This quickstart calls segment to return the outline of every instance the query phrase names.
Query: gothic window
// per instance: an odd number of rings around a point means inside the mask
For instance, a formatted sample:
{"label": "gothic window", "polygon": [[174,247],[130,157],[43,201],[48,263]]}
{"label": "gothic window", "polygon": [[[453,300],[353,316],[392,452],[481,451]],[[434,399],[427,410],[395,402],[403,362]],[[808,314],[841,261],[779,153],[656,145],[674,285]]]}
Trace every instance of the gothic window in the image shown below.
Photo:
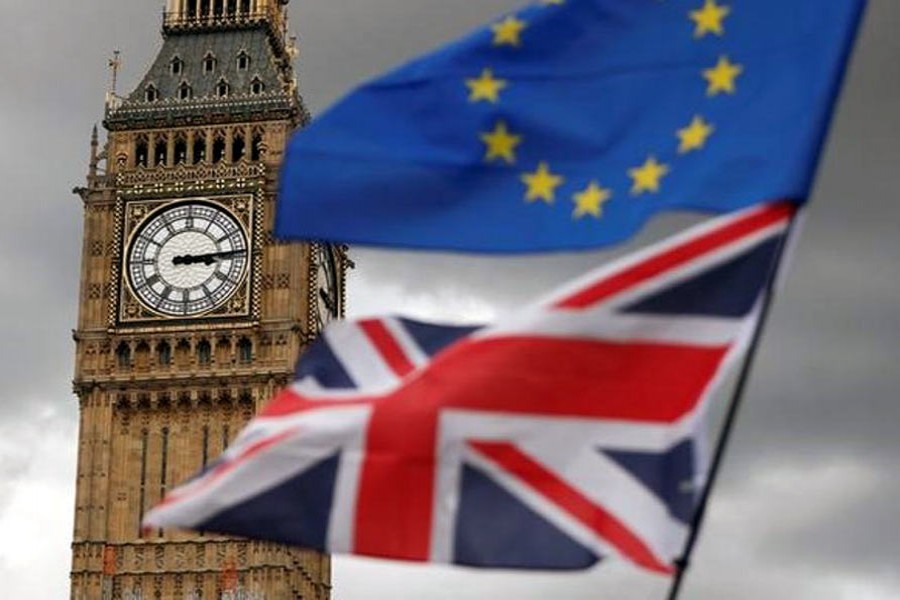
{"label": "gothic window", "polygon": [[202,468],[204,469],[208,466],[209,452],[209,426],[205,424],[203,428],[202,447]]}
{"label": "gothic window", "polygon": [[237,0],[227,0],[227,6],[226,10],[228,15],[231,16],[235,15],[237,8]]}
{"label": "gothic window", "polygon": [[244,158],[245,150],[245,144],[243,134],[237,133],[233,139],[232,144],[232,162],[238,162]]}
{"label": "gothic window", "polygon": [[215,71],[217,61],[214,55],[209,51],[205,56],[203,60],[203,69],[204,73],[211,73]]}
{"label": "gothic window", "polygon": [[[167,490],[168,476],[167,477],[168,465],[169,437],[170,432],[168,427],[162,427],[161,453],[159,499],[164,497]],[[158,535],[162,538],[163,531],[159,529]]]}
{"label": "gothic window", "polygon": [[262,133],[257,131],[258,132],[254,132],[251,147],[251,161],[257,161],[261,160],[262,154],[263,138]]}
{"label": "gothic window", "polygon": [[250,0],[241,0],[241,7],[240,9],[242,14],[249,14],[250,12]]}
{"label": "gothic window", "polygon": [[135,159],[135,163],[137,166],[146,167],[148,164],[149,149],[146,137],[141,137],[136,141]]}
{"label": "gothic window", "polygon": [[182,82],[178,88],[178,98],[182,100],[186,100],[192,98],[192,89],[190,85],[186,82]]}
{"label": "gothic window", "polygon": [[221,17],[223,13],[224,5],[224,0],[214,0],[214,17]]}
{"label": "gothic window", "polygon": [[150,347],[147,343],[142,341],[138,345],[135,352],[135,365],[138,370],[145,370],[149,369],[150,355]]}
{"label": "gothic window", "polygon": [[206,340],[203,340],[197,344],[197,353],[198,363],[202,365],[206,365],[210,364],[212,356],[212,351],[210,343]]}
{"label": "gothic window", "polygon": [[252,362],[252,342],[247,338],[241,338],[238,344],[238,354],[239,362],[245,364]]}
{"label": "gothic window", "polygon": [[171,60],[170,65],[171,73],[174,75],[179,75],[183,73],[185,64],[184,61],[177,56],[176,56]]}
{"label": "gothic window", "polygon": [[154,147],[154,165],[157,166],[166,164],[167,150],[167,140],[161,137],[156,140]]}
{"label": "gothic window", "polygon": [[237,66],[238,70],[245,70],[249,69],[250,65],[250,58],[249,54],[245,51],[241,51],[238,55],[237,60]]}
{"label": "gothic window", "polygon": [[206,160],[206,137],[201,133],[195,134],[193,145],[193,164],[198,164]]}
{"label": "gothic window", "polygon": [[176,165],[183,164],[187,161],[187,142],[183,135],[179,134],[174,145],[174,160]]}
{"label": "gothic window", "polygon": [[185,339],[181,339],[176,346],[175,351],[175,362],[177,367],[182,368],[188,366],[190,354],[190,343]]}
{"label": "gothic window", "polygon": [[187,16],[190,18],[195,18],[197,15],[197,0],[187,0]]}
{"label": "gothic window", "polygon": [[163,341],[158,344],[156,348],[157,359],[157,363],[162,366],[169,366],[172,361],[172,351],[171,347],[167,342]]}
{"label": "gothic window", "polygon": [[147,429],[143,429],[141,433],[141,457],[140,476],[139,499],[138,534],[139,537],[143,537],[143,530],[141,523],[146,506],[146,485],[147,465],[148,451],[149,433]]}
{"label": "gothic window", "polygon": [[215,356],[216,363],[223,366],[230,363],[231,345],[229,340],[222,338],[216,343]]}
{"label": "gothic window", "polygon": [[200,0],[200,17],[207,17],[210,12],[210,0]]}
{"label": "gothic window", "polygon": [[219,97],[227,97],[229,93],[230,87],[225,79],[220,79],[216,87],[216,95]]}
{"label": "gothic window", "polygon": [[224,137],[218,134],[213,143],[213,163],[218,163],[222,162],[225,158],[225,154],[226,146]]}
{"label": "gothic window", "polygon": [[256,95],[262,94],[264,90],[264,85],[262,81],[261,81],[259,77],[255,77],[251,82],[250,86],[250,90],[251,94]]}
{"label": "gothic window", "polygon": [[159,98],[159,91],[152,83],[145,88],[145,102],[156,102]]}
{"label": "gothic window", "polygon": [[129,368],[131,365],[131,350],[129,345],[125,342],[121,342],[116,350],[116,359],[118,367],[123,368]]}

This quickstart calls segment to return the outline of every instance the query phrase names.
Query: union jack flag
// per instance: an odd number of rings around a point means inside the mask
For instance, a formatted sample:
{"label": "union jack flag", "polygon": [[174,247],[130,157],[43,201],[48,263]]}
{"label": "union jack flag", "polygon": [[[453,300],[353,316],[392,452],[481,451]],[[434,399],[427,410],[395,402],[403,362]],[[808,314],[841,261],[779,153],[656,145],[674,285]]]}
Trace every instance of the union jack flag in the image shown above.
{"label": "union jack flag", "polygon": [[669,573],[682,550],[705,476],[704,417],[715,384],[742,353],[757,321],[762,298],[794,209],[788,204],[769,204],[717,219],[587,276],[555,294],[489,326],[474,328],[433,325],[397,317],[333,323],[299,361],[296,382],[276,397],[211,468],[173,492],[144,519],[148,528],[177,526],[275,541],[333,552],[485,567],[557,569],[584,568],[606,557],[620,557],[653,571]]}

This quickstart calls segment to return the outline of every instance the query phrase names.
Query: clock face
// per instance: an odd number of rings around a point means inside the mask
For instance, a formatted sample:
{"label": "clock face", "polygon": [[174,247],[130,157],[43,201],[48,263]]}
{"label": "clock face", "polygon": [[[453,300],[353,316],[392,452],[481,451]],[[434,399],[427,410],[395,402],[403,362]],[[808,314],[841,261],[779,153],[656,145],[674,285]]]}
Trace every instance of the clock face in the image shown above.
{"label": "clock face", "polygon": [[127,252],[126,263],[128,281],[136,297],[151,311],[171,317],[189,317],[202,315],[220,306],[229,300],[246,276],[249,262],[247,233],[238,220],[220,205],[203,202],[183,202],[168,205],[150,215],[134,232]]}
{"label": "clock face", "polygon": [[317,315],[318,324],[320,329],[326,323],[337,318],[339,314],[337,280],[337,268],[336,257],[332,247],[326,244],[317,244],[317,272],[316,281]]}

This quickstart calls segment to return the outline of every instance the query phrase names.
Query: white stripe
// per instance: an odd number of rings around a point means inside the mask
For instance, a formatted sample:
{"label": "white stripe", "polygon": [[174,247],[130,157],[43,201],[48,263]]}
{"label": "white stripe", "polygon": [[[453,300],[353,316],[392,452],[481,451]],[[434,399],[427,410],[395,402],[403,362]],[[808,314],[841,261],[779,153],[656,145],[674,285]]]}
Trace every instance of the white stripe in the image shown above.
{"label": "white stripe", "polygon": [[357,387],[366,392],[371,392],[390,388],[396,385],[400,380],[388,364],[357,322],[345,321],[339,321],[326,328],[323,333],[330,348]]}
{"label": "white stripe", "polygon": [[399,319],[393,318],[383,318],[382,321],[385,327],[391,334],[395,341],[402,350],[408,361],[418,368],[422,367],[428,363],[430,359],[402,324]]}
{"label": "white stripe", "polygon": [[676,316],[610,313],[603,308],[587,311],[559,311],[540,313],[520,314],[486,330],[474,333],[471,339],[491,339],[501,337],[532,336],[550,337],[571,340],[586,340],[624,342],[641,342],[684,344],[694,346],[720,347],[730,344],[741,330],[742,320],[686,316]]}

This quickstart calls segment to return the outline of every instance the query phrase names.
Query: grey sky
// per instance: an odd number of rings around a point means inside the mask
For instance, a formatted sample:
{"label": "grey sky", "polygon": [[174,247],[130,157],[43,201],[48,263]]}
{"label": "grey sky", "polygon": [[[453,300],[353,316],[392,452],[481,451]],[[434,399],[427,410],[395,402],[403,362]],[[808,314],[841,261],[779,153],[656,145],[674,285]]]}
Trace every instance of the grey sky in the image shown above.
{"label": "grey sky", "polygon": [[[900,202],[896,191],[900,161],[900,4],[892,0],[872,1],[790,277],[777,303],[725,472],[683,597],[706,599],[877,600],[900,598],[900,516],[898,364],[900,332]],[[47,3],[1,0],[0,47],[2,82],[0,89],[0,166],[7,192],[0,206],[0,318],[4,341],[0,347],[0,372],[4,386],[0,407],[0,580],[5,598],[45,598],[66,596],[73,499],[77,411],[70,384],[73,360],[72,328],[76,321],[81,224],[81,204],[69,191],[85,177],[90,127],[101,118],[107,57],[115,47],[124,51],[120,91],[134,87],[158,49],[161,2],[142,0],[91,0]],[[292,27],[301,34],[300,89],[315,114],[351,85],[519,4],[509,0],[296,0],[291,3]],[[355,314],[403,309],[428,317],[485,319],[586,270],[609,255],[598,253],[510,260],[355,251],[359,267],[351,278],[350,309]],[[410,567],[339,558],[335,575],[336,597],[345,600],[364,598],[662,598],[665,582],[620,565],[571,576],[515,575]],[[645,241],[688,222],[684,216],[657,221],[640,240]]]}

